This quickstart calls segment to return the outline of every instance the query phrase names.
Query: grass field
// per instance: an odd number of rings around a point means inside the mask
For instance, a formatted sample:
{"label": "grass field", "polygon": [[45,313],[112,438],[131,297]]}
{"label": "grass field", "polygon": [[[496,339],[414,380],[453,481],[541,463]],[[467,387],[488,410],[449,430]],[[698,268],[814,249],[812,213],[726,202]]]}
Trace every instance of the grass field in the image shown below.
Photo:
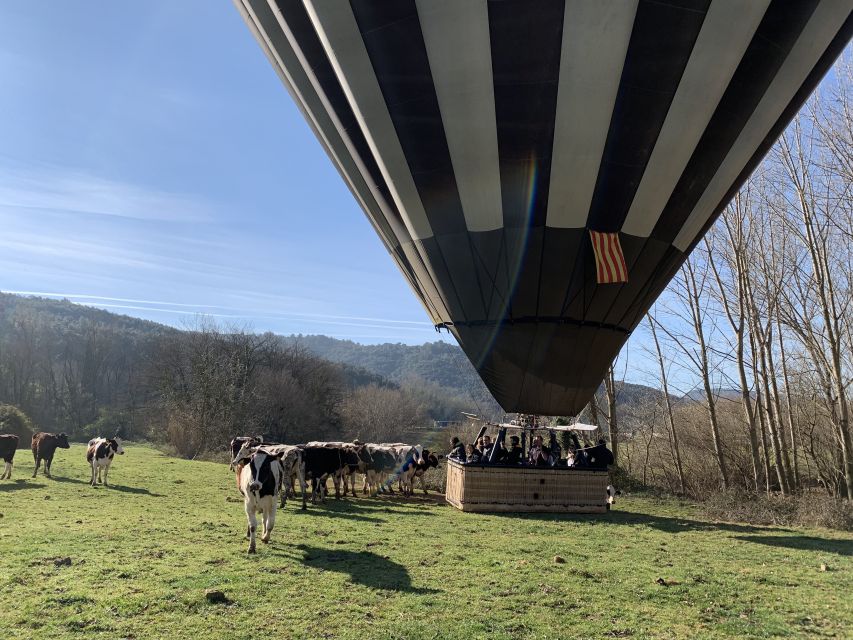
{"label": "grass field", "polygon": [[[584,638],[853,637],[853,536],[828,531],[755,527],[702,521],[688,504],[626,496],[604,516],[517,516],[464,514],[433,500],[356,499],[333,501],[301,513],[293,501],[279,515],[270,545],[258,544],[258,555],[246,556],[245,520],[232,475],[224,464],[177,460],[148,447],[130,445],[111,470],[111,488],[89,487],[83,447],[57,451],[53,479],[32,479],[29,451],[19,451],[13,480],[0,483],[0,638],[346,638]],[[210,604],[203,593],[211,587],[223,591],[229,603]]]}

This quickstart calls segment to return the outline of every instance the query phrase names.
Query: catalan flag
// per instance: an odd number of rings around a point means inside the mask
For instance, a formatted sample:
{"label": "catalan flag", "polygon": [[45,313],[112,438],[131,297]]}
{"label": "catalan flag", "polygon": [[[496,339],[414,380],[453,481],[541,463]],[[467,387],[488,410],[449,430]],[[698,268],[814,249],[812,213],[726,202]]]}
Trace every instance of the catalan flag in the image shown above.
{"label": "catalan flag", "polygon": [[598,284],[617,283],[623,283],[628,281],[627,268],[619,238],[618,233],[599,232],[590,230],[590,235],[595,257],[597,281]]}

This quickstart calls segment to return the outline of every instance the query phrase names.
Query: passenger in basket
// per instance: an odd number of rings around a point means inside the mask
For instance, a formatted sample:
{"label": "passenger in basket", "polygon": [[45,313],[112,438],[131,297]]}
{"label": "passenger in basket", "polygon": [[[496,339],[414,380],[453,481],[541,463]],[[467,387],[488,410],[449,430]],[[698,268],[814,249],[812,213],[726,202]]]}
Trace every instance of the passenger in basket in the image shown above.
{"label": "passenger in basket", "polygon": [[531,466],[548,466],[549,450],[544,447],[542,436],[536,436],[534,439],[530,449],[528,461]]}
{"label": "passenger in basket", "polygon": [[454,459],[463,462],[466,460],[466,456],[465,445],[458,439],[460,438],[454,436],[451,440],[451,450],[447,457],[450,459]]}
{"label": "passenger in basket", "polygon": [[491,441],[490,436],[484,434],[483,439],[483,445],[480,451],[482,456],[484,460],[488,460],[489,456],[494,445]]}
{"label": "passenger in basket", "polygon": [[587,451],[581,445],[576,434],[574,433],[570,433],[570,438],[572,442],[570,449],[573,454],[573,463],[569,466],[580,467],[584,467],[588,466]]}
{"label": "passenger in basket", "polygon": [[505,454],[501,461],[503,464],[516,465],[522,461],[522,448],[520,445],[520,440],[518,436],[510,436],[510,449],[505,450]]}
{"label": "passenger in basket", "polygon": [[589,462],[589,466],[594,468],[605,469],[615,461],[612,453],[606,446],[606,442],[603,437],[599,440],[597,445],[588,450],[587,455]]}
{"label": "passenger in basket", "polygon": [[465,462],[472,464],[476,464],[481,462],[481,455],[478,449],[477,449],[471,444],[466,445],[466,452],[467,454]]}

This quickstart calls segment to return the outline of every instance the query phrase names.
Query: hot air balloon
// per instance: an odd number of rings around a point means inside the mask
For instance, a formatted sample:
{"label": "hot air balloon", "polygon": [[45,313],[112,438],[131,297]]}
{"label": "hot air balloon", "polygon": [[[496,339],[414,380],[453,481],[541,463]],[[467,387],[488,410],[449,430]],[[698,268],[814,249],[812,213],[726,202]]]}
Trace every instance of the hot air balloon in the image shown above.
{"label": "hot air balloon", "polygon": [[436,327],[451,331],[505,411],[551,415],[577,415],[593,395],[614,357],[688,255],[785,127],[851,38],[853,0],[391,0],[234,0],[265,53]]}

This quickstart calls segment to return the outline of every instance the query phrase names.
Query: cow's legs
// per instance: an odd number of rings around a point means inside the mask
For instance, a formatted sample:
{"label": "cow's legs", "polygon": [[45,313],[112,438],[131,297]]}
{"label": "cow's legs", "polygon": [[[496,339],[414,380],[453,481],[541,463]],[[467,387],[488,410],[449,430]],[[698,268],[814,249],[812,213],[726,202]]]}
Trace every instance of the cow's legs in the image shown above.
{"label": "cow's legs", "polygon": [[4,471],[0,479],[11,479],[12,462],[5,462]]}
{"label": "cow's legs", "polygon": [[50,470],[52,462],[52,457],[50,458],[45,458],[44,461],[44,474],[47,476],[45,477],[52,478]]}
{"label": "cow's legs", "polygon": [[91,480],[90,482],[92,486],[96,486],[98,477],[99,475],[99,471],[97,463],[97,460],[94,456],[91,465]]}
{"label": "cow's legs", "polygon": [[307,494],[304,469],[301,464],[297,472],[300,485],[302,500],[302,510],[307,510],[307,505],[306,501],[307,499]]}
{"label": "cow's legs", "polygon": [[269,542],[272,530],[274,526],[276,515],[276,507],[274,499],[270,501],[270,506],[264,511],[264,532],[262,538],[262,542],[267,543]]}
{"label": "cow's legs", "polygon": [[420,482],[424,495],[428,495],[427,486],[426,488],[425,481],[425,473],[420,476]]}
{"label": "cow's legs", "polygon": [[34,471],[31,478],[35,478],[40,465],[41,461],[37,456],[35,459],[35,466]]}
{"label": "cow's legs", "polygon": [[249,547],[247,552],[250,554],[256,553],[256,541],[255,537],[257,525],[257,521],[255,505],[248,502],[245,503],[245,509],[248,521]]}
{"label": "cow's legs", "polygon": [[103,480],[102,482],[104,486],[108,486],[107,478],[109,469],[111,465],[107,464],[103,469]]}

